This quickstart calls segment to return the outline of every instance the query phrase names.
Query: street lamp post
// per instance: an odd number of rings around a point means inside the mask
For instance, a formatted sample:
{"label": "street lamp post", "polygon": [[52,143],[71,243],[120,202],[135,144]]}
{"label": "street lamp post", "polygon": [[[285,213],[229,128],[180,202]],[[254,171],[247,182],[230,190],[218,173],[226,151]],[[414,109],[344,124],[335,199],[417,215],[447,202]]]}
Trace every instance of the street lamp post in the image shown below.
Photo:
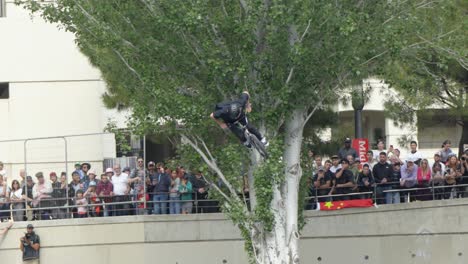
{"label": "street lamp post", "polygon": [[355,138],[361,138],[363,137],[362,128],[362,111],[365,104],[364,99],[364,91],[362,85],[360,85],[355,87],[352,94],[352,105],[354,110],[355,124]]}

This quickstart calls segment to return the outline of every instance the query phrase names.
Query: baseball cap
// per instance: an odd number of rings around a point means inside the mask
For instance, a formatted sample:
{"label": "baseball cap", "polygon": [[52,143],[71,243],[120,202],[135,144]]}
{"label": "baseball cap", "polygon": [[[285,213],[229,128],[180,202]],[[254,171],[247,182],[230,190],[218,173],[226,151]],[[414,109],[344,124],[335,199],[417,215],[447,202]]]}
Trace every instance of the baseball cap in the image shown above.
{"label": "baseball cap", "polygon": [[89,170],[88,172],[88,176],[90,174],[96,175],[96,172],[93,170]]}
{"label": "baseball cap", "polygon": [[36,178],[43,178],[44,177],[42,172],[37,172],[35,175]]}
{"label": "baseball cap", "polygon": [[351,143],[351,139],[348,137],[347,137],[344,142],[345,143]]}
{"label": "baseball cap", "polygon": [[96,186],[97,185],[95,181],[91,181],[89,184],[89,187]]}
{"label": "baseball cap", "polygon": [[339,158],[338,155],[334,155],[330,158],[333,159],[338,159]]}
{"label": "baseball cap", "polygon": [[414,163],[415,160],[411,157],[410,157],[406,159],[407,164],[409,162]]}
{"label": "baseball cap", "polygon": [[32,224],[28,224],[27,227],[27,229],[34,229],[34,226]]}
{"label": "baseball cap", "polygon": [[317,171],[324,171],[325,170],[323,166],[319,166]]}
{"label": "baseball cap", "polygon": [[77,162],[76,161],[75,166],[81,166],[81,163]]}
{"label": "baseball cap", "polygon": [[32,176],[27,176],[26,179],[27,181],[30,180],[32,181],[32,179],[33,181]]}
{"label": "baseball cap", "polygon": [[105,171],[105,173],[113,173],[114,172],[112,168],[107,168]]}
{"label": "baseball cap", "polygon": [[149,166],[153,165],[154,167],[155,163],[156,162],[151,161],[148,163],[148,167]]}

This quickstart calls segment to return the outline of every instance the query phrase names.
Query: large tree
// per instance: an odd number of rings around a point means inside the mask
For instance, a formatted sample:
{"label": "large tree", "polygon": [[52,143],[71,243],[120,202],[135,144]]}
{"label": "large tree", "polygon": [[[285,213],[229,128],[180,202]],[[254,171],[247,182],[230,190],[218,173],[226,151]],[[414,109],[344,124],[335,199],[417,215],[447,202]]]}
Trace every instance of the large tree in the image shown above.
{"label": "large tree", "polygon": [[[424,32],[418,32],[413,36],[414,40],[426,43],[423,47],[403,50],[398,58],[392,59],[382,68],[385,72],[385,81],[393,86],[397,93],[387,97],[386,106],[388,115],[398,123],[403,124],[416,124],[425,125],[424,120],[431,119],[436,112],[443,108],[447,118],[460,127],[462,132],[458,142],[459,156],[463,151],[463,146],[468,143],[468,20],[465,16],[468,12],[468,1],[455,1],[453,6],[446,7],[451,15],[445,18],[435,17],[427,21],[428,31]],[[418,110],[423,120],[416,119]]]}
{"label": "large tree", "polygon": [[[398,57],[402,50],[418,47],[424,43],[410,41],[416,31],[425,31],[424,22],[434,16],[448,16],[448,12],[440,12],[445,5],[451,5],[452,1],[385,1],[377,0],[361,1],[251,0],[228,1],[224,0],[139,0],[129,1],[107,0],[58,0],[50,4],[42,4],[35,1],[23,1],[24,6],[34,12],[38,10],[47,21],[56,23],[75,34],[78,47],[101,72],[108,85],[108,91],[103,98],[109,107],[131,107],[133,114],[130,125],[142,133],[155,132],[174,124],[172,132],[181,134],[186,143],[196,151],[211,172],[205,175],[216,177],[223,182],[223,187],[213,186],[219,192],[224,212],[236,223],[245,239],[251,261],[257,263],[299,263],[298,247],[300,227],[299,187],[302,175],[300,159],[304,127],[316,110],[333,106],[350,85],[374,74],[384,60]],[[238,96],[243,89],[250,92],[254,110],[251,119],[271,139],[270,158],[263,162],[255,152],[248,152],[237,144],[220,144],[218,129],[207,119],[214,103]],[[242,165],[246,168],[250,190],[250,208],[239,193],[243,186],[243,178],[239,169]]]}

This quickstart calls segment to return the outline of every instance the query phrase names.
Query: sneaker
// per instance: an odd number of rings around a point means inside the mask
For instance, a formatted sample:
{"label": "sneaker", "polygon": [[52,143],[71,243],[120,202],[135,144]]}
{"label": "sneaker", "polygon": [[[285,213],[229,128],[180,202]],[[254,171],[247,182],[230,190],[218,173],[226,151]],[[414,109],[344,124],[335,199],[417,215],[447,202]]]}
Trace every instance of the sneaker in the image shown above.
{"label": "sneaker", "polygon": [[269,143],[265,137],[264,136],[261,140],[261,143],[264,144],[265,147],[269,146]]}
{"label": "sneaker", "polygon": [[250,143],[247,141],[246,141],[242,144],[245,146],[250,149],[252,147]]}

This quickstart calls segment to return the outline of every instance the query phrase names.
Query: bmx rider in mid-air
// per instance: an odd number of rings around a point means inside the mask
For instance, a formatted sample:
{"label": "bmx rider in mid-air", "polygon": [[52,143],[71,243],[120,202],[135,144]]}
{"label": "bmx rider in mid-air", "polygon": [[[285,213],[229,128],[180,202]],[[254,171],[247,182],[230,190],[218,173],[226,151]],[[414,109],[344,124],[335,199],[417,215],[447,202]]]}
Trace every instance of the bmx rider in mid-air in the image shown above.
{"label": "bmx rider in mid-air", "polygon": [[239,126],[235,124],[238,123],[244,126],[251,134],[255,135],[258,139],[266,148],[269,144],[265,137],[253,126],[247,121],[246,113],[250,113],[252,109],[250,101],[250,96],[248,92],[244,91],[241,95],[239,99],[232,101],[220,103],[216,104],[214,112],[209,116],[223,129],[229,128],[241,141],[246,147],[251,148],[251,145],[246,138],[243,129]]}

